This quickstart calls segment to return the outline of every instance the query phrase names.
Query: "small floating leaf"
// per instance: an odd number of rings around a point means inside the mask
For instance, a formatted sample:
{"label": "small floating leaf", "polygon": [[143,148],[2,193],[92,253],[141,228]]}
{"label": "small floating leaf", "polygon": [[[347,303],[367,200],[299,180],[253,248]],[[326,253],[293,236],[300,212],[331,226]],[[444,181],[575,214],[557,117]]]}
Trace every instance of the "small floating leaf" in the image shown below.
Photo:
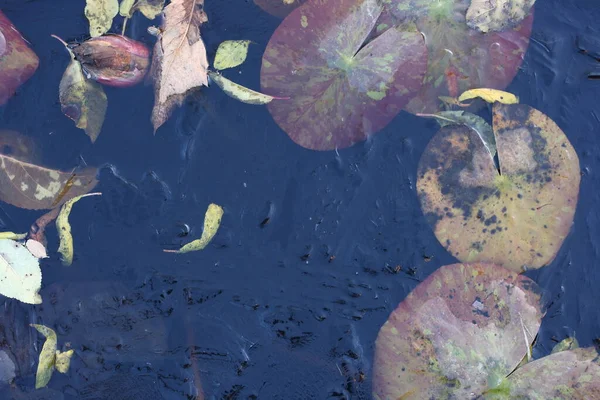
{"label": "small floating leaf", "polygon": [[46,386],[51,379],[55,364],[57,345],[57,337],[55,331],[43,325],[33,324],[29,324],[46,337],[46,341],[45,341],[39,356],[38,366],[36,376],[36,389],[38,389]]}
{"label": "small floating leaf", "polygon": [[535,2],[535,0],[471,0],[471,4],[467,10],[466,17],[467,24],[470,28],[477,29],[484,33],[492,31],[504,31],[520,23],[526,18]]}
{"label": "small floating leaf", "polygon": [[45,247],[42,243],[32,239],[28,239],[25,244],[27,248],[33,256],[39,259],[46,258],[48,258],[47,252]]}
{"label": "small floating leaf", "polygon": [[119,14],[124,17],[127,18],[131,18],[133,14],[135,11],[135,9],[133,9],[133,6],[136,1],[137,0],[121,0],[121,2],[119,8]]}
{"label": "small floating leaf", "polygon": [[119,5],[118,0],[86,0],[86,6],[84,10],[86,18],[88,19],[90,26],[90,36],[95,37],[103,35],[111,28],[113,19],[119,11]]}
{"label": "small floating leaf", "polygon": [[247,88],[231,81],[227,79],[220,74],[213,72],[209,72],[210,77],[227,95],[244,103],[258,105],[267,104],[277,97],[263,94]]}
{"label": "small floating leaf", "polygon": [[461,102],[479,97],[485,101],[491,103],[497,102],[505,104],[515,104],[519,103],[518,97],[511,93],[499,90],[486,88],[481,88],[475,89],[468,90],[464,92],[458,97],[458,101]]}
{"label": "small floating leaf", "polygon": [[134,13],[139,10],[145,17],[151,20],[155,19],[157,15],[161,13],[164,7],[165,0],[122,0],[119,11],[120,15],[127,18],[131,18]]}
{"label": "small floating leaf", "polygon": [[73,240],[71,232],[71,227],[68,218],[74,203],[84,197],[90,196],[101,195],[101,193],[90,193],[74,197],[69,200],[63,205],[59,214],[56,220],[56,227],[59,234],[60,242],[58,252],[61,256],[62,263],[66,266],[71,266],[73,259]]}
{"label": "small floating leaf", "polygon": [[164,250],[165,252],[184,253],[205,249],[204,248],[208,245],[215,235],[220,225],[221,219],[224,212],[222,208],[218,204],[211,203],[208,208],[205,214],[204,226],[201,238],[193,241],[185,245],[178,250]]}
{"label": "small floating leaf", "polygon": [[249,40],[228,40],[222,42],[219,46],[216,53],[214,61],[214,68],[221,70],[238,66],[242,64],[246,59],[250,42]]}
{"label": "small floating leaf", "polygon": [[17,240],[21,240],[28,236],[27,235],[26,233],[22,234],[18,234],[13,232],[0,232],[0,240],[6,239]]}
{"label": "small floating leaf", "polygon": [[75,351],[71,349],[65,352],[56,351],[55,366],[56,370],[61,373],[67,373],[69,369],[71,359]]}
{"label": "small floating leaf", "polygon": [[3,238],[0,242],[0,294],[30,304],[38,304],[42,303],[42,299],[38,292],[40,291],[42,277],[38,259],[22,244],[13,240]]}

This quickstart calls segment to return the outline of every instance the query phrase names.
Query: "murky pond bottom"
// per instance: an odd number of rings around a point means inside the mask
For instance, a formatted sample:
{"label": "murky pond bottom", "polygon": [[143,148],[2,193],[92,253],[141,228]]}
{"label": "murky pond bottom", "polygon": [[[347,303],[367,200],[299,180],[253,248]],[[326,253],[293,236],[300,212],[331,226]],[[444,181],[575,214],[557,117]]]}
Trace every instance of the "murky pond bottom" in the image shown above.
{"label": "murky pond bottom", "polygon": [[[76,255],[72,267],[62,266],[55,251],[59,240],[54,230],[47,233],[50,258],[42,261],[44,303],[34,306],[1,297],[0,347],[9,349],[18,366],[13,387],[0,387],[0,399],[192,399],[201,394],[210,399],[371,399],[375,338],[389,315],[416,285],[441,266],[457,262],[438,242],[422,213],[416,191],[417,165],[424,149],[438,129],[437,123],[402,112],[374,137],[343,150],[318,152],[300,148],[278,127],[266,108],[238,103],[213,86],[192,94],[155,135],[150,121],[153,99],[152,87],[141,85],[130,89],[106,88],[109,104],[102,133],[94,144],[61,113],[57,87],[69,57],[50,33],[72,40],[83,39],[88,29],[81,2],[3,0],[0,7],[22,33],[41,60],[39,70],[0,111],[0,128],[19,131],[40,143],[46,163],[65,170],[82,162],[101,167],[97,189],[103,196],[78,203],[70,214]],[[542,269],[525,273],[541,287],[546,310],[532,356],[546,356],[558,341],[574,335],[582,347],[598,346],[600,334],[598,295],[600,243],[599,140],[600,111],[596,102],[599,84],[594,78],[600,71],[599,9],[594,1],[538,1],[531,39],[522,67],[507,90],[520,96],[520,101],[544,112],[562,128],[578,155],[581,166],[581,184],[574,225],[554,261]],[[279,21],[250,2],[205,0],[209,21],[201,28],[210,60],[222,40],[252,39],[248,59],[235,75],[237,83],[259,89],[261,55]],[[42,323],[55,329],[60,346],[76,350],[68,374],[55,373],[46,389],[34,390],[37,361],[42,341],[29,323]],[[219,204],[226,210],[218,233],[206,250],[187,254],[164,253],[200,236],[207,205]],[[40,214],[1,203],[0,210],[1,231],[25,231]],[[130,37],[152,45],[154,38],[145,31],[148,23],[141,17],[129,21]]]}

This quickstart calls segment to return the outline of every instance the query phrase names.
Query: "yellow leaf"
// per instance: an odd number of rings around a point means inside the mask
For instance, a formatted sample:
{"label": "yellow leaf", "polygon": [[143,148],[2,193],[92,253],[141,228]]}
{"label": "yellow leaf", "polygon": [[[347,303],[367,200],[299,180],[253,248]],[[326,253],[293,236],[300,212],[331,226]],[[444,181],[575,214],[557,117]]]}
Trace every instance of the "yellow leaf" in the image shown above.
{"label": "yellow leaf", "polygon": [[113,19],[119,11],[119,7],[118,0],[86,0],[86,6],[84,11],[90,25],[90,36],[95,37],[100,36],[107,32],[111,28]]}
{"label": "yellow leaf", "polygon": [[13,232],[0,232],[0,239],[5,239],[20,240],[24,239],[27,235],[26,233],[22,234],[18,234]]}
{"label": "yellow leaf", "polygon": [[133,6],[136,0],[122,0],[119,9],[119,14],[124,17],[129,18],[131,18],[134,12]]}
{"label": "yellow leaf", "polygon": [[40,353],[37,371],[36,374],[36,389],[38,389],[46,386],[50,380],[53,372],[55,363],[57,346],[57,338],[56,334],[52,329],[42,325],[34,324],[30,324],[30,326],[35,328],[39,332],[47,338]]}
{"label": "yellow leaf", "polygon": [[458,101],[461,102],[479,97],[485,101],[490,103],[499,102],[505,104],[515,104],[519,103],[518,97],[511,93],[499,90],[486,88],[481,88],[475,89],[468,90],[464,92],[458,97]]}
{"label": "yellow leaf", "polygon": [[178,250],[163,250],[166,252],[185,253],[204,249],[214,237],[220,225],[221,219],[224,212],[220,206],[213,203],[209,205],[205,215],[203,232],[201,238],[193,241],[185,245]]}
{"label": "yellow leaf", "polygon": [[249,40],[229,40],[221,43],[217,50],[214,61],[214,67],[219,70],[236,67],[242,64],[246,59],[250,42]]}
{"label": "yellow leaf", "polygon": [[229,96],[245,103],[258,105],[267,104],[277,97],[275,97],[263,94],[252,90],[231,81],[219,74],[211,71],[209,71],[210,78]]}
{"label": "yellow leaf", "polygon": [[65,352],[56,351],[55,366],[56,370],[61,373],[67,373],[70,366],[70,362],[73,354],[74,354],[74,349],[73,351],[72,349]]}
{"label": "yellow leaf", "polygon": [[139,10],[145,17],[151,20],[155,19],[157,15],[161,13],[164,7],[165,0],[122,0],[119,11],[120,15],[127,18],[131,18],[134,13]]}
{"label": "yellow leaf", "polygon": [[61,256],[62,263],[66,266],[71,266],[73,259],[73,239],[71,233],[71,227],[68,218],[74,203],[84,197],[97,195],[101,195],[101,193],[91,193],[77,196],[64,203],[56,220],[56,225],[60,240],[60,243],[58,251]]}

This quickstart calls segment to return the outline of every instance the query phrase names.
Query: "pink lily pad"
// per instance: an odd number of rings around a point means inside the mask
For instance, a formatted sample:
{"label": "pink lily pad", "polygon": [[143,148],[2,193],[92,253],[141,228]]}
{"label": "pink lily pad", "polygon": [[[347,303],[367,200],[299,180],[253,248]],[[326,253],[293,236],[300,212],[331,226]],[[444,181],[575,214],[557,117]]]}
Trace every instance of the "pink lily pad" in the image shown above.
{"label": "pink lily pad", "polygon": [[363,140],[385,127],[420,89],[427,66],[427,51],[423,36],[412,29],[402,30],[390,27],[371,41],[369,38],[383,10],[378,0],[341,0],[335,1],[315,0],[306,3],[289,14],[272,36],[263,56],[261,75],[261,85],[263,93],[291,99],[272,102],[267,106],[277,124],[298,144],[306,148],[317,150],[327,150],[346,147]]}
{"label": "pink lily pad", "polygon": [[399,27],[416,25],[417,29],[425,35],[429,52],[427,75],[420,93],[407,105],[406,110],[413,113],[432,113],[440,110],[441,105],[438,96],[446,96],[455,97],[466,90],[481,87],[503,89],[511,82],[518,71],[527,49],[533,21],[533,11],[517,26],[498,32],[483,33],[477,29],[471,29],[467,24],[466,14],[472,0],[383,0],[391,17],[386,16],[386,20],[391,20]]}
{"label": "pink lily pad", "polygon": [[11,96],[15,93],[16,89],[31,77],[36,70],[39,64],[39,60],[35,53],[30,49],[27,43],[6,16],[0,10],[0,105],[5,104]]}
{"label": "pink lily pad", "polygon": [[441,267],[413,290],[390,316],[379,332],[376,343],[373,384],[373,396],[375,400],[404,399],[470,399],[501,386],[506,378],[520,363],[532,343],[541,323],[540,297],[535,283],[530,279],[507,269],[491,264],[454,264]]}

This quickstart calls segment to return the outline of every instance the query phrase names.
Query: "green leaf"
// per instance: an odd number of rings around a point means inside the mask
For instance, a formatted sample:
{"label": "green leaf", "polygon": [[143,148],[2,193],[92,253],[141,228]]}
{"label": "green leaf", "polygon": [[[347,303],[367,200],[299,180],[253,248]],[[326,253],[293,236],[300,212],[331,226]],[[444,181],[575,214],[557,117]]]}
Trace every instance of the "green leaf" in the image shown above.
{"label": "green leaf", "polygon": [[122,0],[119,9],[119,14],[124,17],[127,18],[131,18],[135,10],[133,7],[136,0]]}
{"label": "green leaf", "polygon": [[119,11],[120,15],[127,18],[131,18],[136,11],[140,11],[145,17],[151,20],[155,19],[157,15],[161,13],[164,7],[165,0],[122,0]]}
{"label": "green leaf", "polygon": [[42,299],[38,292],[40,291],[42,276],[38,258],[31,254],[29,250],[22,244],[13,240],[3,238],[0,242],[0,294],[7,297],[16,299],[25,303],[32,304],[42,304]]}
{"label": "green leaf", "polygon": [[34,324],[30,324],[30,326],[35,328],[39,332],[46,337],[46,341],[45,341],[39,356],[38,366],[36,376],[36,382],[35,387],[38,389],[46,386],[51,379],[55,364],[57,345],[57,337],[55,331],[43,325]]}
{"label": "green leaf", "polygon": [[88,19],[90,26],[90,36],[95,37],[103,35],[111,28],[113,19],[119,11],[119,7],[118,0],[86,0],[86,6],[84,10],[86,18]]}
{"label": "green leaf", "polygon": [[56,220],[56,225],[60,240],[58,252],[61,256],[62,265],[69,266],[72,264],[74,251],[73,248],[73,240],[71,232],[71,226],[68,220],[73,204],[84,197],[99,195],[102,193],[87,193],[89,194],[80,195],[72,198],[64,203]]}
{"label": "green leaf", "polygon": [[221,70],[238,66],[244,62],[247,56],[249,44],[252,43],[248,40],[229,40],[221,43],[217,50],[214,61],[214,66],[217,70]]}
{"label": "green leaf", "polygon": [[210,71],[209,72],[209,76],[227,95],[244,103],[258,105],[266,104],[270,102],[274,99],[286,99],[284,98],[271,96],[254,91],[231,81],[227,79],[220,74]]}
{"label": "green leaf", "polygon": [[208,207],[206,213],[205,212],[204,226],[201,238],[193,241],[185,245],[178,250],[164,250],[165,252],[184,253],[201,250],[205,248],[208,245],[215,235],[220,225],[221,219],[224,212],[222,208],[218,204],[211,203]]}
{"label": "green leaf", "polygon": [[0,239],[5,239],[20,240],[24,239],[27,235],[27,233],[22,234],[18,234],[13,232],[0,232]]}

